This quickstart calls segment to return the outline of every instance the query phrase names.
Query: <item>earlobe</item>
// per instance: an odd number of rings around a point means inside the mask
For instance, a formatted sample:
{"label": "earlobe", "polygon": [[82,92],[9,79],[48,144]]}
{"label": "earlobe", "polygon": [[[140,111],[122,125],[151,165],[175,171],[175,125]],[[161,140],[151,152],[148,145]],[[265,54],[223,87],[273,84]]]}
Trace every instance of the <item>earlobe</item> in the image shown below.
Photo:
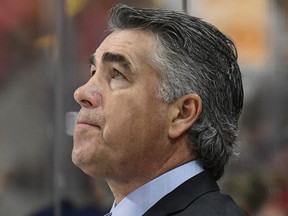
{"label": "earlobe", "polygon": [[179,137],[187,131],[196,121],[199,117],[202,111],[202,101],[200,96],[196,94],[191,93],[183,96],[176,101],[174,103],[172,107],[171,108],[171,119],[169,131],[169,137],[173,139]]}

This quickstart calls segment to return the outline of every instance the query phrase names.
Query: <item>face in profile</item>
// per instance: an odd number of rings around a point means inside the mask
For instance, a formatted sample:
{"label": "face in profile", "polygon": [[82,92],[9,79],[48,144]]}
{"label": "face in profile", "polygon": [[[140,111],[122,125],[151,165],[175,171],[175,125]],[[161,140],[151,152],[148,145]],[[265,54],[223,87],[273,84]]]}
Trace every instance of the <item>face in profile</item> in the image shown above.
{"label": "face in profile", "polygon": [[72,154],[72,161],[85,172],[90,175],[125,182],[131,179],[143,178],[143,174],[149,176],[149,172],[153,170],[159,169],[158,164],[163,164],[167,157],[172,154],[173,149],[168,144],[168,137],[167,133],[169,125],[169,105],[157,98],[157,94],[160,78],[159,72],[154,69],[149,63],[150,53],[156,52],[157,46],[155,36],[151,33],[138,30],[122,30],[111,33],[102,43],[93,55],[91,70],[91,77],[87,83],[76,90],[74,94],[75,100],[81,105],[74,134],[74,144]]}

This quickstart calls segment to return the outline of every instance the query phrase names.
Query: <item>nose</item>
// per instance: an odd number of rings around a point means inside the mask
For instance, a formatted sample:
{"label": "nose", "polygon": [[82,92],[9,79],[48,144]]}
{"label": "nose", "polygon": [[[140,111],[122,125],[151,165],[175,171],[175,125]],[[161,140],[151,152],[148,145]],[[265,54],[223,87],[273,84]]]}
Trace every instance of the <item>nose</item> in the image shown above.
{"label": "nose", "polygon": [[90,108],[95,108],[101,105],[101,96],[98,88],[94,83],[94,85],[92,84],[88,81],[87,83],[75,90],[74,94],[74,98],[77,103],[81,105],[81,107]]}

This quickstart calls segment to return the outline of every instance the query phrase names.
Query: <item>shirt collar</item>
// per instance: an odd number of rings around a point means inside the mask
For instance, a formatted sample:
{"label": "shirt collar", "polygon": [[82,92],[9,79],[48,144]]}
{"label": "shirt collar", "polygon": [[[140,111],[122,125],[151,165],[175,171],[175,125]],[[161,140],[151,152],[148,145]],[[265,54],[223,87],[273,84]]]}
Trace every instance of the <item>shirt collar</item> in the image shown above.
{"label": "shirt collar", "polygon": [[194,160],[189,162],[167,172],[145,184],[135,190],[129,194],[122,200],[117,205],[113,204],[111,211],[113,216],[128,216],[126,215],[141,216],[158,201],[163,197],[187,180],[203,171],[202,167],[197,160]]}

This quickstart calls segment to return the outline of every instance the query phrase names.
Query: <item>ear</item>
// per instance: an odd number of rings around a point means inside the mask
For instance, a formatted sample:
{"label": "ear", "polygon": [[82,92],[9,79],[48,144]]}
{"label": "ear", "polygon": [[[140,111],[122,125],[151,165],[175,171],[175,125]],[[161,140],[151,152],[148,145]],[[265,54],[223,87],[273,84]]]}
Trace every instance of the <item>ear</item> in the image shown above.
{"label": "ear", "polygon": [[191,93],[183,96],[178,99],[172,104],[170,112],[171,116],[170,121],[169,133],[169,137],[174,139],[180,136],[190,128],[196,121],[199,117],[202,111],[202,101],[200,96],[196,94]]}

